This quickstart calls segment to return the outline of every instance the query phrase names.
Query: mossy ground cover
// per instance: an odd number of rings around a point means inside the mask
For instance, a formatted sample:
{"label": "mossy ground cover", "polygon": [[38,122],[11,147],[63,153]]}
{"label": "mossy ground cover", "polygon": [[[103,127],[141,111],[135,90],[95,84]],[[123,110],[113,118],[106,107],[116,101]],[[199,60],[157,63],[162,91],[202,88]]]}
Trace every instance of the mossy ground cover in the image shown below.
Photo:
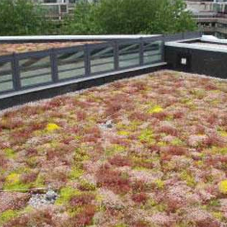
{"label": "mossy ground cover", "polygon": [[[79,93],[75,93],[5,111],[0,114],[0,189],[6,192],[0,192],[0,226],[8,227],[17,226],[50,226],[59,227],[63,226],[76,227],[88,226],[109,227],[141,227],[168,226],[172,227],[197,226],[219,227],[227,225],[227,81],[170,71],[160,71],[149,75],[120,81],[99,87],[95,87]],[[36,209],[28,206],[29,192],[37,188],[51,188],[59,193],[55,205],[48,205]],[[110,127],[105,127],[106,122],[111,122]]]}
{"label": "mossy ground cover", "polygon": [[11,44],[7,43],[4,44],[4,43],[0,45],[0,56],[13,54],[14,53],[20,53],[36,51],[42,51],[54,48],[62,48],[75,46],[93,43],[96,43],[94,42],[51,42],[47,43],[43,42],[44,43],[15,43]]}

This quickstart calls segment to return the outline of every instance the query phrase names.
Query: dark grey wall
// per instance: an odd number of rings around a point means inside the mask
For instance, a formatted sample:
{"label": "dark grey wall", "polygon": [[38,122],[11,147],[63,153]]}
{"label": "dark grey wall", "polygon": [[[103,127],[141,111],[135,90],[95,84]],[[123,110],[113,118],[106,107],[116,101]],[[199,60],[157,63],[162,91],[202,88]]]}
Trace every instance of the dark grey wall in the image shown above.
{"label": "dark grey wall", "polygon": [[[203,74],[215,77],[223,78],[227,79],[227,53],[211,51],[203,50],[199,50],[186,48],[174,47],[166,46],[165,49],[165,60],[168,64],[170,68],[175,70],[189,72],[194,73]],[[181,64],[181,58],[186,58],[187,60],[187,64],[185,65]]]}

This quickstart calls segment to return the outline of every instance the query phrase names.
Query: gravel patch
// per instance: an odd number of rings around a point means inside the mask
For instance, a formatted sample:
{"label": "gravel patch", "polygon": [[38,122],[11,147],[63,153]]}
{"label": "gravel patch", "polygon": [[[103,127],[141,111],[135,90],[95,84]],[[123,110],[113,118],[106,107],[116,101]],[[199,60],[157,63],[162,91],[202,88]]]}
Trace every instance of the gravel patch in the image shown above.
{"label": "gravel patch", "polygon": [[33,194],[28,202],[28,206],[29,205],[35,208],[38,208],[49,205],[54,204],[58,196],[58,195],[55,191],[51,190],[48,190],[46,194]]}

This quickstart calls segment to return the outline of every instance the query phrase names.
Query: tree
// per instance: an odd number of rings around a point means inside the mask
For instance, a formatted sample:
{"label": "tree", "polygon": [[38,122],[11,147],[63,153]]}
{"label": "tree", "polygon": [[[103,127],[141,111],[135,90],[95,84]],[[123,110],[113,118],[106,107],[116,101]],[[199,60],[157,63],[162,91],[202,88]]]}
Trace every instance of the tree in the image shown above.
{"label": "tree", "polygon": [[146,31],[146,32],[161,33],[175,33],[179,32],[192,31],[196,30],[196,24],[192,17],[191,13],[187,11],[186,10],[186,3],[181,0],[161,0],[159,10],[156,12],[154,20],[150,22],[150,23]]}
{"label": "tree", "polygon": [[29,35],[44,34],[48,33],[48,31],[50,27],[50,23],[46,20],[44,12],[41,7],[32,3],[32,1],[28,0],[0,0],[0,35]]}
{"label": "tree", "polygon": [[149,34],[156,33],[165,33],[187,31],[191,31],[196,29],[196,24],[192,18],[190,13],[186,10],[186,4],[181,0],[101,0],[96,3],[90,3],[86,1],[79,2],[75,9],[74,16],[68,19],[66,23],[65,22],[64,32],[68,34],[134,34],[145,33]]}
{"label": "tree", "polygon": [[63,28],[63,32],[65,33],[74,34],[81,34],[85,35],[90,34],[96,34],[101,32],[101,30],[98,26],[95,13],[97,11],[96,6],[96,4],[92,2],[90,3],[86,1],[81,1],[76,4],[75,11],[73,17],[71,16],[66,17]]}

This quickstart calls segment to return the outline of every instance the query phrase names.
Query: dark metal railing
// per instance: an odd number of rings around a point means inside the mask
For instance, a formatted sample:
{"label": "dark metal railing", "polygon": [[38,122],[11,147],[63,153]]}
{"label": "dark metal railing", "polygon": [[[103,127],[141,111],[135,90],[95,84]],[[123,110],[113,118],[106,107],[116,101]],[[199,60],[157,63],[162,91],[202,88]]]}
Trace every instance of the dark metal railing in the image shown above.
{"label": "dark metal railing", "polygon": [[198,32],[189,32],[163,36],[163,35],[146,38],[119,40],[111,40],[106,42],[93,44],[87,44],[83,46],[79,46],[53,49],[43,51],[20,53],[15,53],[11,55],[4,56],[0,56],[0,95],[48,85],[57,84],[64,81],[71,81],[82,78],[88,78],[95,75],[123,70],[132,69],[138,67],[152,66],[154,64],[164,62],[164,42],[169,41],[198,38],[202,35]]}

